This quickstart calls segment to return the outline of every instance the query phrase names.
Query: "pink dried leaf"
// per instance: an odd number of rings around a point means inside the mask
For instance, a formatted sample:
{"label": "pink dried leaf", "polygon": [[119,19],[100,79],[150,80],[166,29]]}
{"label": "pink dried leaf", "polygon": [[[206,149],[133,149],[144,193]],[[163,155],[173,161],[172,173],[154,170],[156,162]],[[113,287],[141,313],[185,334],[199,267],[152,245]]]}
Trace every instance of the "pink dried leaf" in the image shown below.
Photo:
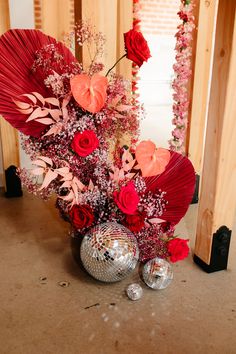
{"label": "pink dried leaf", "polygon": [[42,156],[38,156],[37,158],[44,161],[49,165],[52,166],[53,164],[52,159],[48,157]]}
{"label": "pink dried leaf", "polygon": [[118,114],[120,113],[115,113],[115,117],[118,118],[124,118],[124,115]]}
{"label": "pink dried leaf", "polygon": [[75,198],[75,200],[78,194],[78,188],[77,184],[73,181],[71,185],[73,193],[74,193]]}
{"label": "pink dried leaf", "polygon": [[47,97],[49,98],[45,98],[45,102],[46,102],[55,106],[59,107],[60,105],[60,103],[58,99],[54,97]]}
{"label": "pink dried leaf", "polygon": [[122,112],[127,111],[133,108],[131,105],[121,105],[123,104],[119,105],[115,107],[117,111]]}
{"label": "pink dried leaf", "polygon": [[31,94],[22,94],[22,96],[24,96],[28,98],[30,100],[35,104],[37,103],[37,100],[35,96]]}
{"label": "pink dried leaf", "polygon": [[73,180],[73,182],[77,184],[78,187],[81,191],[85,189],[85,186],[78,178],[74,177]]}
{"label": "pink dried leaf", "polygon": [[128,173],[128,175],[127,173],[125,177],[129,179],[130,180],[134,178],[132,177],[134,177],[136,173]]}
{"label": "pink dried leaf", "polygon": [[138,170],[140,170],[140,165],[138,164],[134,166],[133,169]]}
{"label": "pink dried leaf", "polygon": [[150,218],[152,219],[148,219],[149,223],[153,224],[157,224],[165,222],[165,220],[158,218]]}
{"label": "pink dried leaf", "polygon": [[36,108],[33,112],[28,118],[26,121],[27,122],[28,122],[41,117],[46,117],[48,114],[47,110],[42,110],[41,107],[37,107],[39,108]]}
{"label": "pink dried leaf", "polygon": [[22,102],[14,100],[13,101],[16,105],[18,108],[25,110],[26,109],[28,109],[32,106],[28,103]]}
{"label": "pink dried leaf", "polygon": [[71,94],[67,94],[69,95],[66,95],[62,102],[62,108],[65,108],[67,106],[71,99],[72,95]]}
{"label": "pink dried leaf", "polygon": [[44,105],[45,105],[45,100],[43,96],[37,92],[32,92],[33,95]]}
{"label": "pink dried leaf", "polygon": [[46,163],[44,161],[40,160],[35,160],[31,162],[33,163],[31,164],[39,166],[46,168]]}
{"label": "pink dried leaf", "polygon": [[62,108],[63,121],[66,123],[67,123],[69,119],[68,110],[66,107],[64,108]]}
{"label": "pink dried leaf", "polygon": [[129,162],[135,159],[133,157],[132,154],[128,151],[130,150],[125,150],[122,156],[122,161],[129,161]]}
{"label": "pink dried leaf", "polygon": [[114,174],[110,172],[109,171],[110,180],[114,180]]}
{"label": "pink dried leaf", "polygon": [[73,177],[72,173],[69,172],[68,174],[64,175],[63,179],[61,180],[66,181],[70,181],[74,178]]}
{"label": "pink dried leaf", "polygon": [[58,122],[60,120],[60,116],[62,116],[62,114],[61,110],[57,109],[48,109],[48,113],[50,113],[50,114],[55,121]]}
{"label": "pink dried leaf", "polygon": [[50,118],[43,118],[39,119],[36,119],[34,120],[43,124],[48,125],[52,124],[55,122]]}
{"label": "pink dried leaf", "polygon": [[48,132],[43,135],[44,136],[42,137],[51,135],[53,134],[54,136],[60,133],[62,128],[62,124],[61,124],[57,123],[59,124],[54,124],[48,131]]}
{"label": "pink dried leaf", "polygon": [[24,114],[28,114],[27,115],[33,112],[33,108],[32,107],[28,109],[17,109],[20,113]]}
{"label": "pink dried leaf", "polygon": [[111,101],[111,104],[112,106],[116,106],[118,103],[122,98],[122,96],[118,95]]}
{"label": "pink dried leaf", "polygon": [[128,163],[124,164],[123,168],[125,172],[126,172],[130,171],[133,167],[136,161],[134,160],[132,161],[131,161]]}
{"label": "pink dried leaf", "polygon": [[41,190],[48,187],[51,182],[56,178],[57,178],[58,174],[54,171],[53,171],[50,169],[49,169],[45,176],[44,180],[39,190]]}
{"label": "pink dried leaf", "polygon": [[124,178],[124,170],[122,169],[120,169],[119,174],[119,178],[118,176],[119,180],[125,179]]}
{"label": "pink dried leaf", "polygon": [[40,167],[38,168],[32,169],[31,172],[32,174],[38,176],[38,175],[42,175],[44,172],[45,171],[44,168]]}
{"label": "pink dried leaf", "polygon": [[64,176],[68,174],[69,172],[69,168],[67,167],[62,167],[60,168],[59,168],[55,170],[59,175]]}
{"label": "pink dried leaf", "polygon": [[70,188],[71,186],[71,181],[67,181],[63,182],[63,184],[59,187],[62,188]]}
{"label": "pink dried leaf", "polygon": [[94,185],[91,179],[90,179],[88,187],[88,190],[93,191],[94,189]]}
{"label": "pink dried leaf", "polygon": [[68,194],[65,196],[60,196],[60,198],[66,201],[70,201],[74,199],[74,195],[72,191],[70,191],[69,194]]}

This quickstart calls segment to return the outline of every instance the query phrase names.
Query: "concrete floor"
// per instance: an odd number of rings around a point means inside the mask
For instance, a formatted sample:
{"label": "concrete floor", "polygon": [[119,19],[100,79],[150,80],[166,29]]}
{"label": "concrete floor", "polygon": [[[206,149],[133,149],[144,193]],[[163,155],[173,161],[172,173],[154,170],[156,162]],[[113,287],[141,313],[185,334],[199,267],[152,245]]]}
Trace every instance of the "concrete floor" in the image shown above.
{"label": "concrete floor", "polygon": [[[144,286],[144,295],[140,301],[132,302],[126,297],[124,290],[129,283],[139,281],[137,272],[122,282],[108,285],[93,280],[78,267],[71,256],[70,243],[68,236],[68,225],[59,218],[53,202],[45,203],[35,197],[25,194],[23,198],[11,199],[0,198],[0,354],[14,354],[47,354],[111,354],[115,353],[132,354],[179,354],[210,353],[231,354],[236,353],[236,250],[234,238],[232,243],[228,270],[210,274],[203,273],[193,262],[191,256],[174,266],[174,280],[166,290],[154,291]],[[179,235],[190,238],[193,247],[196,206],[191,206],[189,212],[176,230]],[[69,286],[65,287],[60,286],[59,282],[69,282]]]}

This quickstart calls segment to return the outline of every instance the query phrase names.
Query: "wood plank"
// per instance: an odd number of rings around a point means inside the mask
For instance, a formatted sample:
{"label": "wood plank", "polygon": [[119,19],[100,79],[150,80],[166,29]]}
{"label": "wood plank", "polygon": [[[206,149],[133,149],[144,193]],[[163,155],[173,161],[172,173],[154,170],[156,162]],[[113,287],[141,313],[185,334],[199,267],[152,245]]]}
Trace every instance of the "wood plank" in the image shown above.
{"label": "wood plank", "polygon": [[[192,113],[193,95],[195,71],[197,46],[198,28],[199,18],[200,4],[200,0],[195,0],[194,4],[193,13],[195,21],[195,26],[196,26],[192,33],[192,41],[191,45],[192,49],[191,64],[191,68],[192,74],[189,80],[188,87],[187,85],[189,101],[188,118],[188,123],[186,131],[185,146],[185,156],[189,156],[190,133],[190,132]],[[197,81],[197,76],[196,79]]]}
{"label": "wood plank", "polygon": [[[74,21],[75,25],[79,23],[82,19],[82,0],[74,0]],[[75,56],[80,63],[82,63],[82,50],[81,46],[79,46],[77,41],[76,34],[75,35]]]}
{"label": "wood plank", "polygon": [[[0,120],[0,136],[2,156],[3,170],[5,170],[11,165],[20,166],[19,157],[18,134],[16,130],[6,121],[1,117]],[[10,24],[9,11],[8,0],[0,0],[0,35],[2,34],[10,28]],[[3,174],[2,179],[5,187],[5,177]]]}
{"label": "wood plank", "polygon": [[[102,57],[100,61],[105,65],[104,73],[108,71],[109,67],[110,69],[116,61],[117,55],[116,51],[117,47],[117,0],[82,0],[82,19],[90,22],[90,24],[95,26],[96,32],[102,32],[106,37],[105,50]],[[83,65],[86,70],[90,64],[94,54],[94,50],[92,49],[88,50],[87,46],[83,46]]]}
{"label": "wood plank", "polygon": [[209,264],[210,260],[213,234],[218,230],[220,226],[226,225],[230,230],[232,228],[236,205],[236,190],[235,186],[236,176],[235,149],[236,151],[236,124],[235,120],[236,112],[236,90],[235,92],[236,78],[235,72],[236,64],[236,23],[235,12],[236,4],[235,0],[220,0],[217,21],[211,90],[210,96],[205,148],[202,178],[202,184],[197,225],[197,234],[195,248],[195,254],[206,263]]}
{"label": "wood plank", "polygon": [[200,0],[200,5],[198,25],[197,45],[196,54],[194,76],[194,80],[191,112],[189,137],[188,148],[187,152],[190,159],[194,166],[197,173],[200,173],[202,169],[202,163],[204,144],[204,138],[208,105],[209,101],[210,83],[212,68],[212,64],[214,48],[214,43],[216,22],[218,5],[218,0],[214,0],[210,1]]}
{"label": "wood plank", "polygon": [[74,20],[73,6],[73,2],[70,0],[41,0],[41,30],[47,34],[52,36],[58,40],[63,40],[64,36],[70,32],[72,28],[72,19]]}
{"label": "wood plank", "polygon": [[[118,0],[117,9],[117,59],[119,59],[124,53],[125,55],[124,42],[124,38],[123,34],[128,31],[132,28],[133,14],[133,1],[131,0]],[[132,62],[128,59],[125,58],[121,60],[117,66],[117,74],[119,74],[130,80],[132,80]]]}

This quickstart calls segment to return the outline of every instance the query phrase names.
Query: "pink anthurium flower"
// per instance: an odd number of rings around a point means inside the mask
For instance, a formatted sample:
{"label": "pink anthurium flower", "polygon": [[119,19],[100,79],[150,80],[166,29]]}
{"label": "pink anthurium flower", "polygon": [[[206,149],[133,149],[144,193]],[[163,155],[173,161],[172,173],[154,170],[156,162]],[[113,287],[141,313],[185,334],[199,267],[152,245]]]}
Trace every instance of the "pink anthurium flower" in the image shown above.
{"label": "pink anthurium flower", "polygon": [[170,154],[169,150],[162,148],[156,148],[156,146],[152,141],[148,140],[149,141],[144,141],[140,142],[136,149],[135,153],[136,159],[140,168],[142,172],[142,176],[145,177],[149,177],[157,175],[163,173],[170,159]]}
{"label": "pink anthurium flower", "polygon": [[77,103],[84,109],[92,113],[99,112],[103,107],[105,103],[107,96],[107,91],[106,93],[108,82],[107,78],[98,74],[96,74],[91,77],[85,74],[80,74],[74,76],[70,81],[71,88],[72,94]]}

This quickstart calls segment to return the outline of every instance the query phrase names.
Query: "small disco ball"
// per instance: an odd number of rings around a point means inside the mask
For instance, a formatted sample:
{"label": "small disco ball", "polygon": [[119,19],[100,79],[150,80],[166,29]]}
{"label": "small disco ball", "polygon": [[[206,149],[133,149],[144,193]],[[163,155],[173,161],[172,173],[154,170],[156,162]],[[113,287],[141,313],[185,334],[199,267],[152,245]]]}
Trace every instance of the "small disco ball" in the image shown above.
{"label": "small disco ball", "polygon": [[171,282],[173,278],[173,272],[171,264],[165,260],[157,257],[147,262],[144,266],[142,272],[143,279],[147,286],[148,286],[153,289],[157,290],[166,288]]}
{"label": "small disco ball", "polygon": [[139,258],[139,251],[137,242],[135,237],[130,230],[119,224],[114,222],[108,222],[96,226],[93,228],[85,235],[81,244],[80,255],[83,266],[90,275],[99,280],[105,282],[113,282],[120,281],[131,273],[135,268]]}

